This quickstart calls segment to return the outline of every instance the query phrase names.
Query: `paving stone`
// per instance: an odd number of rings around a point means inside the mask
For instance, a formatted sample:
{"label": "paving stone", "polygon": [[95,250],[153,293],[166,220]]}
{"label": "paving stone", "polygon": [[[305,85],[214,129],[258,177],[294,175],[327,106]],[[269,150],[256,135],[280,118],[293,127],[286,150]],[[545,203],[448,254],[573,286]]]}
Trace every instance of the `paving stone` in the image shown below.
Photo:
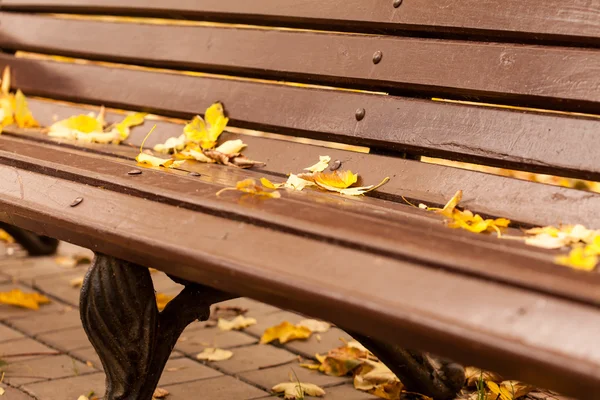
{"label": "paving stone", "polygon": [[10,387],[6,384],[0,383],[0,387],[4,389],[5,391],[4,395],[2,396],[8,400],[35,400],[34,398],[23,392],[17,389]]}
{"label": "paving stone", "polygon": [[182,290],[184,286],[176,283],[169,278],[164,272],[156,271],[151,274],[155,291],[170,295],[176,295]]}
{"label": "paving stone", "polygon": [[28,285],[32,285],[39,280],[51,276],[64,274],[74,270],[80,271],[83,275],[87,269],[84,267],[78,267],[71,270],[57,264],[54,256],[50,257],[30,258],[24,260],[16,265],[12,266],[5,266],[2,268],[2,272],[9,275],[14,279],[22,282]]}
{"label": "paving stone", "polygon": [[232,358],[228,360],[208,363],[209,366],[214,365],[215,368],[230,374],[235,374],[283,364],[297,359],[296,355],[285,350],[269,345],[254,345],[252,346],[236,348],[232,350],[234,354]]}
{"label": "paving stone", "polygon": [[92,368],[66,355],[60,356],[47,356],[33,360],[28,360],[15,363],[10,363],[4,368],[5,376],[5,381],[13,386],[19,386],[25,384],[47,380],[82,375],[96,371]]}
{"label": "paving stone", "polygon": [[261,337],[267,328],[278,325],[285,321],[295,324],[307,318],[303,316],[295,313],[284,311],[278,311],[278,312],[267,314],[257,318],[257,324],[249,327],[244,330],[245,332],[257,337]]}
{"label": "paving stone", "polygon": [[270,305],[248,298],[238,298],[215,304],[213,307],[217,306],[224,307],[238,307],[244,309],[248,309],[248,313],[246,315],[250,317],[255,317],[269,314],[280,311],[280,309]]}
{"label": "paving stone", "polygon": [[210,378],[214,378],[222,375],[221,373],[198,362],[187,358],[181,358],[168,361],[159,382],[159,387],[165,387],[170,385]]}
{"label": "paving stone", "polygon": [[178,350],[188,354],[194,355],[200,352],[207,347],[211,347],[228,348],[255,344],[259,341],[251,336],[239,331],[222,331],[217,328],[205,328],[191,326],[183,332],[175,347]]}
{"label": "paving stone", "polygon": [[[0,305],[0,320],[6,320],[12,318],[24,316],[40,315],[42,314],[59,311],[63,309],[65,305],[64,303],[51,299],[53,301],[49,304],[41,305],[39,310],[33,310],[7,305]],[[0,292],[6,292],[15,289],[19,289],[26,293],[39,293],[39,291],[18,283],[5,283],[0,285]]]}
{"label": "paving stone", "polygon": [[79,309],[75,307],[67,306],[61,310],[56,312],[43,314],[39,315],[35,314],[29,315],[25,317],[21,316],[8,320],[8,323],[29,335],[34,336],[39,334],[73,328],[82,326]]}
{"label": "paving stone", "polygon": [[[89,361],[96,370],[102,371],[103,367],[101,362],[94,348],[93,348],[90,343],[90,347],[83,348],[70,351],[69,352],[72,356],[87,363]],[[183,358],[184,354],[177,351],[173,351],[170,356],[170,359],[174,359]]]}
{"label": "paving stone", "polygon": [[78,327],[49,333],[40,334],[35,338],[57,349],[64,351],[69,351],[86,348],[92,346],[82,327]]}
{"label": "paving stone", "polygon": [[39,400],[72,400],[76,399],[81,395],[87,395],[93,391],[95,396],[103,397],[105,389],[105,375],[101,373],[90,374],[61,379],[47,381],[23,385],[21,388],[25,391],[34,396]]}
{"label": "paving stone", "polygon": [[343,385],[326,389],[326,394],[322,399],[329,400],[376,400],[380,398],[372,395],[355,389],[351,384],[346,384],[348,385]]}
{"label": "paving stone", "polygon": [[57,250],[57,255],[63,256],[86,255],[91,258],[93,258],[93,251],[70,243],[61,241]]}
{"label": "paving stone", "polygon": [[169,386],[166,388],[170,393],[167,400],[188,400],[192,399],[197,400],[251,400],[265,397],[267,393],[232,377],[226,376],[215,378],[202,380],[178,385]]}
{"label": "paving stone", "polygon": [[[55,350],[32,339],[28,338],[18,339],[0,343],[0,357],[8,355],[55,352]],[[43,355],[25,355],[27,356],[13,357],[6,357],[6,361],[11,363],[43,357]]]}
{"label": "paving stone", "polygon": [[297,363],[293,363],[271,368],[246,372],[239,375],[241,378],[258,386],[267,391],[270,391],[272,387],[280,383],[290,381],[290,377],[300,380],[302,382],[308,382],[322,387],[326,387],[334,385],[338,385],[349,382],[351,378],[343,377],[331,377],[317,371],[310,370],[302,367]]}
{"label": "paving stone", "polygon": [[[345,332],[338,328],[333,327],[327,332],[323,333],[313,334],[308,340],[295,340],[282,345],[286,348],[293,352],[301,355],[307,358],[314,358],[316,353],[322,354],[326,353],[330,350],[342,346],[344,343],[340,338],[350,342],[353,338]],[[320,336],[320,342],[318,339]]]}
{"label": "paving stone", "polygon": [[21,333],[9,327],[2,324],[0,324],[0,343],[2,342],[6,342],[12,340],[24,338],[25,336]]}
{"label": "paving stone", "polygon": [[70,283],[71,280],[85,275],[86,271],[85,269],[78,268],[73,270],[68,270],[63,273],[36,279],[34,287],[41,291],[57,298],[64,302],[76,307],[78,307],[79,303],[80,289],[72,287]]}

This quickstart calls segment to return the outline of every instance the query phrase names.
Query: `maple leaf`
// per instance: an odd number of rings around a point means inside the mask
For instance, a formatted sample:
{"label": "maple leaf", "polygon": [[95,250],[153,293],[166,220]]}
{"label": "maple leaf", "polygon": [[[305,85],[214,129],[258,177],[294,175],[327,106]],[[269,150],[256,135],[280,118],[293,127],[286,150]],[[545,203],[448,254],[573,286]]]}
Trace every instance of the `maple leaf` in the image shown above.
{"label": "maple leaf", "polygon": [[159,311],[162,311],[171,300],[173,300],[174,296],[167,295],[162,293],[156,293],[156,295],[157,307]]}
{"label": "maple leaf", "polygon": [[218,321],[218,326],[222,331],[241,330],[245,328],[256,324],[257,323],[256,319],[244,317],[243,315],[239,315],[232,320],[227,320],[220,317]]}
{"label": "maple leaf", "polygon": [[384,399],[394,400],[399,399],[404,386],[392,371],[383,364],[384,363],[369,360],[365,360],[355,375],[354,380],[354,387],[359,390],[367,392]]}
{"label": "maple leaf", "polygon": [[297,400],[304,399],[305,395],[309,396],[320,397],[324,396],[327,393],[323,389],[316,385],[308,383],[296,382],[289,382],[285,383],[281,383],[273,387],[272,391],[276,393],[283,393],[285,399]]}
{"label": "maple leaf", "polygon": [[281,196],[279,192],[274,191],[270,192],[264,189],[269,189],[261,185],[259,186],[255,180],[250,178],[242,181],[237,182],[236,187],[232,188],[225,188],[220,190],[216,195],[219,196],[226,191],[237,190],[249,194],[267,198],[278,198]]}
{"label": "maple leaf", "polygon": [[50,304],[50,299],[43,295],[36,293],[25,293],[18,289],[14,289],[8,292],[0,292],[0,304],[12,305],[33,310],[38,310],[40,305],[46,304]]}
{"label": "maple leaf", "polygon": [[215,147],[218,138],[225,128],[229,120],[224,114],[223,104],[219,103],[215,103],[206,110],[205,115],[206,121],[199,116],[194,117],[184,128],[184,133],[187,139],[200,145],[202,148],[207,150]]}
{"label": "maple leaf", "polygon": [[329,156],[320,156],[320,161],[312,166],[309,167],[304,169],[305,170],[313,173],[322,172],[329,166],[329,162],[331,161],[331,157]]}
{"label": "maple leaf", "polygon": [[312,331],[306,327],[294,325],[289,322],[285,321],[276,326],[268,328],[263,334],[260,341],[261,344],[266,344],[279,339],[280,344],[283,344],[293,340],[302,339],[307,339],[312,335]]}
{"label": "maple leaf", "polygon": [[233,355],[233,352],[226,350],[215,348],[206,348],[195,357],[199,360],[214,361],[222,361],[230,359]]}

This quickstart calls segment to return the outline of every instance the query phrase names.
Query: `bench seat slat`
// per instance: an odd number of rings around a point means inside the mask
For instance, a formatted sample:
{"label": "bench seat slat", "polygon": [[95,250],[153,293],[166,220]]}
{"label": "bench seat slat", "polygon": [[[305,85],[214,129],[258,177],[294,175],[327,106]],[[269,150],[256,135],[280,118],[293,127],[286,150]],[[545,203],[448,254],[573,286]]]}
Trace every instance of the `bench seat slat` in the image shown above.
{"label": "bench seat slat", "polygon": [[[244,74],[261,78],[319,83],[440,97],[475,96],[483,100],[515,103],[525,105],[600,113],[600,52],[596,50],[404,38],[307,32],[298,32],[212,27],[197,27],[76,20],[34,15],[0,13],[0,47],[13,50],[24,50],[94,59],[233,74]],[[383,53],[382,61],[374,66],[372,59],[376,50]],[[25,25],[32,29],[21,29]]]}
{"label": "bench seat slat", "polygon": [[[282,182],[287,173],[300,171],[314,163],[322,154],[343,161],[343,168],[358,172],[366,184],[378,182],[387,175],[392,179],[377,192],[383,197],[403,202],[400,196],[431,205],[443,205],[460,189],[464,191],[464,205],[476,212],[538,226],[581,223],[592,228],[600,227],[600,215],[596,211],[600,205],[600,194],[528,182],[504,177],[390,157],[352,152],[261,137],[224,133],[221,140],[240,139],[249,145],[244,152],[249,158],[266,162],[266,167],[260,170],[280,175],[271,179]],[[73,144],[95,151],[131,159],[153,124],[157,124],[157,128],[145,143],[151,149],[156,143],[163,143],[170,137],[179,136],[182,131],[182,125],[165,121],[147,121],[144,126],[133,129],[127,142],[135,147],[76,143]],[[88,113],[91,109],[41,100],[31,99],[29,105],[35,117],[45,126],[51,125],[55,118],[64,119],[74,115]],[[52,141],[46,136],[29,133],[28,137],[36,141]],[[124,117],[108,112],[108,122],[118,121]],[[193,168],[203,174],[205,164]],[[5,131],[10,132],[13,128],[7,127]]]}
{"label": "bench seat slat", "polygon": [[[528,113],[389,96],[303,88],[272,84],[202,77],[92,65],[81,65],[50,61],[43,61],[0,55],[0,66],[9,65],[14,69],[14,85],[28,94],[134,109],[141,109],[187,118],[205,109],[217,99],[223,102],[234,126],[384,148],[391,150],[408,150],[423,154],[510,168],[515,168],[600,181],[600,172],[595,147],[600,120],[569,117],[561,115]],[[355,109],[366,109],[366,117],[358,123],[355,118]],[[127,82],[127,90],[119,89]]]}
{"label": "bench seat slat", "polygon": [[508,241],[500,241],[493,237],[448,229],[432,214],[430,219],[411,212],[413,208],[396,209],[386,208],[386,203],[372,199],[365,201],[308,191],[300,193],[288,192],[279,200],[251,202],[252,207],[244,206],[239,194],[217,198],[215,194],[223,187],[233,187],[236,181],[250,176],[258,177],[250,171],[232,170],[216,166],[203,171],[203,177],[194,179],[171,172],[144,170],[143,174],[133,178],[126,173],[133,167],[133,160],[126,162],[109,157],[93,155],[67,149],[11,138],[1,137],[0,142],[0,162],[21,169],[39,172],[147,199],[236,220],[247,221],[283,232],[289,232],[344,246],[399,259],[413,260],[421,264],[508,283],[600,306],[600,295],[596,287],[600,284],[600,275],[581,273],[552,264],[552,253]]}
{"label": "bench seat slat", "polygon": [[[151,267],[156,267],[185,278],[282,306],[290,307],[290,299],[294,299],[295,310],[333,321],[338,325],[410,347],[428,350],[466,363],[479,365],[519,379],[573,395],[592,393],[600,389],[600,351],[594,341],[600,331],[600,314],[597,309],[516,288],[427,268],[330,244],[147,200],[0,164],[0,203],[2,207],[0,219],[42,233]],[[68,206],[76,196],[85,200],[75,208]],[[520,368],[514,369],[516,358]]]}
{"label": "bench seat slat", "polygon": [[372,0],[367,3],[362,0],[311,0],[299,2],[292,0],[252,0],[226,0],[172,0],[167,4],[160,0],[130,0],[126,3],[116,0],[3,0],[3,8],[10,10],[32,10],[36,11],[136,15],[149,15],[169,18],[176,17],[206,19],[218,21],[252,23],[353,31],[364,31],[379,32],[383,30],[478,35],[525,40],[537,39],[556,40],[573,43],[597,44],[600,37],[600,2],[579,0],[570,2],[558,0],[507,0],[500,2],[493,0],[457,0],[450,2],[441,2],[437,0],[406,0],[396,9],[390,0]]}

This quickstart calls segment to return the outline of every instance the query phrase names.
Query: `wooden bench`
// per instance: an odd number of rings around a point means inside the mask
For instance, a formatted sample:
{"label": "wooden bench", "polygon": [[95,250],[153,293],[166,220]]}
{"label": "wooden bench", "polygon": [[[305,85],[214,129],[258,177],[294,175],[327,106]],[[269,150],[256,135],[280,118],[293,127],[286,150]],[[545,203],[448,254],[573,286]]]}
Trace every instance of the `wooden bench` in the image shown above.
{"label": "wooden bench", "polygon": [[[600,389],[600,348],[596,344],[600,323],[600,276],[554,265],[554,253],[494,237],[447,229],[441,216],[411,207],[402,200],[441,206],[459,189],[465,191],[462,205],[483,215],[511,218],[514,228],[564,223],[600,227],[600,194],[420,162],[421,155],[591,180],[600,180],[599,154],[600,114],[600,2],[544,0],[418,0],[227,0],[128,0],[2,0],[0,16],[0,67],[11,66],[14,86],[26,92],[35,117],[45,125],[90,109],[43,98],[147,112],[188,120],[216,101],[224,103],[231,126],[281,135],[248,136],[230,130],[225,139],[241,138],[249,145],[244,154],[267,165],[250,170],[191,162],[172,170],[144,169],[142,174],[130,175],[139,146],[154,121],[132,131],[127,145],[84,145],[7,127],[0,138],[0,220],[13,226],[90,248],[98,254],[82,289],[82,321],[107,373],[107,399],[149,399],[180,332],[193,320],[207,317],[210,304],[235,296],[246,296],[334,322],[369,347],[412,389],[439,399],[453,398],[464,377],[461,366],[450,362],[434,363],[420,351],[501,372],[506,376],[582,398],[595,398]],[[246,178],[284,180],[287,173],[301,170],[326,154],[361,175],[365,183],[375,183],[389,175],[389,183],[365,197],[353,198],[313,190],[282,192],[282,198],[265,201],[240,201],[242,193],[230,192],[219,197],[214,194]],[[158,314],[148,271],[133,264],[161,269],[188,286],[164,311]],[[146,148],[181,133],[181,123],[160,121]],[[370,154],[288,140],[292,136],[370,148]],[[166,19],[169,25],[149,19],[109,19],[106,15]],[[72,62],[31,53],[103,62]]]}

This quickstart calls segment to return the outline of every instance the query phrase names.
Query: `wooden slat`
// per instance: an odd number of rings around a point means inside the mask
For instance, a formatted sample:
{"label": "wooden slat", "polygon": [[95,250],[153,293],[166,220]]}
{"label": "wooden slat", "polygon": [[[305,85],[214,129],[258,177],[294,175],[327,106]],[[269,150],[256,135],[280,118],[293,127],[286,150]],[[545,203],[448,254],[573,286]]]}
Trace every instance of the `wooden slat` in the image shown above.
{"label": "wooden slat", "polygon": [[390,30],[494,36],[501,38],[513,38],[521,40],[544,39],[597,45],[600,37],[600,2],[580,0],[568,2],[557,0],[507,0],[500,2],[493,0],[457,0],[450,2],[441,2],[437,0],[404,0],[400,7],[394,8],[391,0],[331,0],[327,1],[311,0],[299,2],[292,0],[227,0],[171,0],[168,4],[160,0],[131,0],[125,3],[118,0],[3,0],[3,8],[11,10],[32,10],[52,12],[84,12],[91,13],[159,16],[173,18],[194,18],[220,21],[310,27],[351,31],[375,31]]}
{"label": "wooden slat", "polygon": [[[594,180],[600,179],[600,166],[596,153],[597,134],[600,120],[579,118],[548,114],[538,114],[378,95],[302,88],[280,85],[115,68],[93,65],[83,65],[15,58],[7,55],[0,55],[0,65],[11,65],[14,70],[13,84],[29,94],[134,109],[144,109],[168,115],[188,118],[205,109],[217,99],[223,102],[234,126],[310,137],[401,151],[406,150],[422,154],[517,169],[523,169]],[[355,118],[355,109],[366,109],[366,117],[358,123]]]}
{"label": "wooden slat", "polygon": [[[171,67],[231,74],[241,74],[253,77],[328,84],[437,97],[470,98],[474,96],[487,101],[600,113],[600,51],[594,50],[528,46],[372,36],[225,28],[219,27],[194,27],[63,19],[55,17],[1,13],[0,48],[30,51],[164,67]],[[376,50],[383,53],[382,61],[374,66],[372,59]]]}
{"label": "wooden slat", "polygon": [[98,156],[12,138],[2,137],[0,141],[0,162],[18,168],[46,174],[177,206],[237,220],[247,221],[284,232],[290,232],[324,241],[404,260],[410,260],[434,267],[508,283],[600,306],[600,295],[597,289],[600,284],[600,275],[576,272],[552,264],[552,252],[537,249],[509,241],[500,241],[492,237],[447,229],[441,222],[441,218],[426,220],[420,216],[415,216],[411,207],[393,210],[383,202],[368,202],[335,196],[326,195],[308,190],[302,193],[287,192],[277,201],[255,201],[250,208],[240,204],[240,193],[233,193],[217,198],[215,194],[223,187],[233,187],[237,181],[250,177],[259,178],[250,172],[219,167],[211,172],[204,170],[201,178],[190,181],[189,177],[155,170],[146,170],[139,176],[130,176],[126,173],[132,169],[134,162],[117,161],[113,158]]}
{"label": "wooden slat", "polygon": [[[310,239],[167,205],[27,171],[1,164],[0,219],[42,233],[70,241],[76,244],[162,270],[198,282],[333,321],[340,326],[409,347],[425,349],[467,364],[479,365],[528,382],[580,397],[600,390],[600,352],[594,340],[600,331],[600,315],[598,309],[477,279],[454,275]],[[68,206],[76,196],[85,200],[75,208]]]}

